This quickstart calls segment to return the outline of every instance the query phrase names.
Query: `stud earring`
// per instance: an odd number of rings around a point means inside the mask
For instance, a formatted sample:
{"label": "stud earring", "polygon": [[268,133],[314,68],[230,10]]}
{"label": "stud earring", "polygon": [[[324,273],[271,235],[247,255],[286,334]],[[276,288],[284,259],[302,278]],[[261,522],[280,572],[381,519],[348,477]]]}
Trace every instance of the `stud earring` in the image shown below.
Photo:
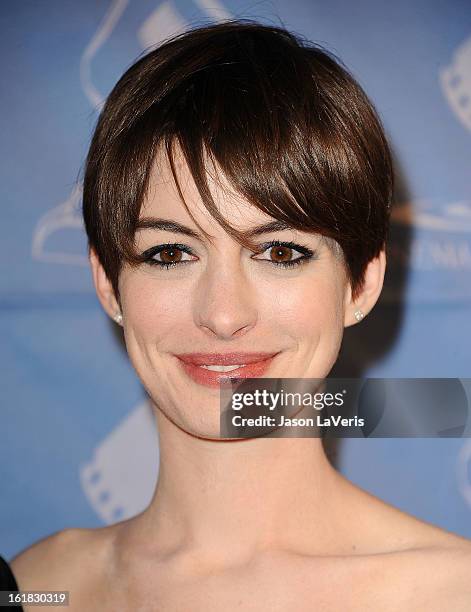
{"label": "stud earring", "polygon": [[121,313],[122,312],[117,311],[113,318],[115,322],[119,325],[122,325],[123,321],[123,317]]}
{"label": "stud earring", "polygon": [[364,317],[365,316],[361,309],[354,311],[354,315],[357,321],[361,321]]}

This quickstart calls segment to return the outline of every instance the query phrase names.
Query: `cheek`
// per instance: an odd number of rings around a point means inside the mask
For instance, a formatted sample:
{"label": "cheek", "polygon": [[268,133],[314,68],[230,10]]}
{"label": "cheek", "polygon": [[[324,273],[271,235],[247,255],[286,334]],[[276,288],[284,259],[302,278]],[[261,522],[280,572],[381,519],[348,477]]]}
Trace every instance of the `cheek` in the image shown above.
{"label": "cheek", "polygon": [[329,274],[320,274],[304,279],[302,283],[297,282],[278,293],[272,304],[272,313],[271,317],[276,334],[290,339],[287,345],[294,349],[291,375],[295,377],[322,378],[328,375],[337,358],[343,336],[344,322],[344,284],[330,272]]}
{"label": "cheek", "polygon": [[319,336],[338,329],[343,330],[343,294],[338,283],[328,278],[310,278],[288,284],[282,290],[272,294],[272,300],[266,300],[265,310],[276,325],[281,325],[293,335],[299,338],[310,336]]}
{"label": "cheek", "polygon": [[144,274],[138,274],[129,279],[123,286],[122,300],[123,308],[127,321],[126,328],[131,329],[138,340],[150,340],[154,343],[168,334],[173,332],[182,322],[188,314],[188,300],[184,298],[181,284],[164,281],[158,281]]}

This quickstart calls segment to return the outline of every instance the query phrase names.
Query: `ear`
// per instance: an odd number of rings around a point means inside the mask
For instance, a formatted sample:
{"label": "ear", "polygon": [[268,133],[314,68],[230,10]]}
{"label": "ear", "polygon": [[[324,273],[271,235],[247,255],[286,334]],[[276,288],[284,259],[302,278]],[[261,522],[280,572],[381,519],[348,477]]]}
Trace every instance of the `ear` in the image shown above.
{"label": "ear", "polygon": [[99,300],[106,313],[113,319],[117,313],[121,311],[120,305],[116,299],[112,285],[106,274],[104,269],[94,249],[90,247],[89,257],[95,289]]}
{"label": "ear", "polygon": [[345,310],[345,317],[344,326],[347,327],[357,323],[358,321],[354,313],[360,310],[365,317],[371,311],[378,299],[382,289],[383,285],[386,266],[386,260],[385,249],[383,248],[379,255],[369,262],[365,271],[364,284],[359,295],[353,301],[350,290],[348,293]]}

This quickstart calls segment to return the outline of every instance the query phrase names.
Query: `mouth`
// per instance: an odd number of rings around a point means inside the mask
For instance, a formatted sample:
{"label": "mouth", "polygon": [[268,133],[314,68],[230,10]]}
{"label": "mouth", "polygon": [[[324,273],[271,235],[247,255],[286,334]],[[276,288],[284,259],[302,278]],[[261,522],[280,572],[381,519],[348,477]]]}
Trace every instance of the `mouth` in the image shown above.
{"label": "mouth", "polygon": [[208,353],[207,354],[199,353],[182,354],[176,355],[185,373],[195,382],[201,385],[212,388],[218,388],[231,378],[255,378],[262,377],[268,370],[275,356],[280,353],[228,353],[224,354]]}

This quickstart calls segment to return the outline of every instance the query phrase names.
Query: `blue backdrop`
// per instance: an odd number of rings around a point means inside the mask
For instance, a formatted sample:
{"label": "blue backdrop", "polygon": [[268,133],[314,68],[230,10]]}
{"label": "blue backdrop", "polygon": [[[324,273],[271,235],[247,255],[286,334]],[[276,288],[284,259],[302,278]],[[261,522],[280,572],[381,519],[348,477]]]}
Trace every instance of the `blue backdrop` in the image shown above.
{"label": "blue backdrop", "polygon": [[[372,98],[382,117],[395,153],[398,181],[386,286],[380,304],[360,325],[348,329],[336,373],[385,377],[470,377],[471,299],[471,8],[468,1],[409,0],[307,1],[253,3],[211,0],[81,0],[2,2],[1,68],[2,206],[0,276],[2,405],[0,459],[0,554],[9,557],[46,534],[71,526],[99,526],[134,515],[148,504],[155,482],[158,453],[155,427],[146,399],[114,327],[101,310],[94,293],[86,256],[86,242],[80,214],[80,173],[100,105],[122,72],[149,46],[184,28],[229,17],[249,18],[282,25],[324,45],[342,58]],[[399,508],[454,532],[471,537],[471,440],[393,439],[343,440],[337,449],[337,466],[348,478]]]}

